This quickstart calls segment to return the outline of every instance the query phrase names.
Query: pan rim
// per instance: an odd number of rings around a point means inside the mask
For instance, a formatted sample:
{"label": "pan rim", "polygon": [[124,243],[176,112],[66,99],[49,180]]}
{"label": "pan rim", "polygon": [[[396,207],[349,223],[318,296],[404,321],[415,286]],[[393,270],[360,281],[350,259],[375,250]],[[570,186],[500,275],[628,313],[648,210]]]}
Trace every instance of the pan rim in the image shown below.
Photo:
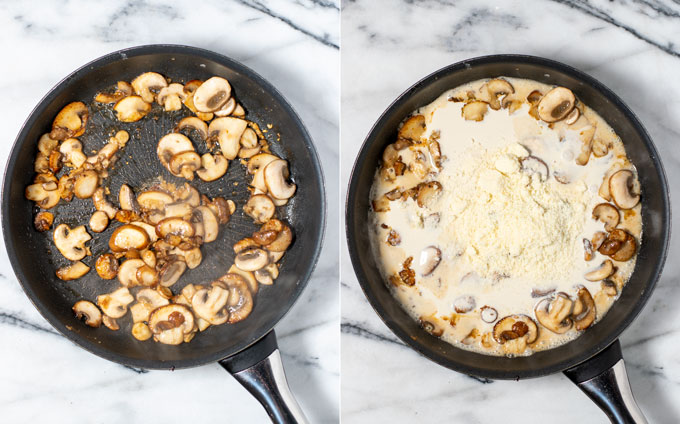
{"label": "pan rim", "polygon": [[[358,282],[371,307],[385,325],[407,346],[439,365],[464,374],[485,378],[504,380],[541,377],[563,371],[589,360],[617,340],[622,332],[632,323],[647,303],[662,273],[668,253],[671,229],[670,195],[665,171],[657,150],[650,136],[633,111],[613,91],[591,76],[573,67],[557,61],[537,56],[518,54],[495,54],[470,58],[443,67],[418,80],[393,100],[380,115],[369,131],[360,147],[351,171],[345,204],[345,230],[350,259]],[[519,371],[511,368],[502,371],[486,369],[467,365],[453,361],[414,340],[399,324],[392,320],[383,305],[374,294],[369,281],[362,268],[357,247],[353,241],[357,229],[354,225],[355,217],[353,206],[358,185],[358,174],[366,166],[366,155],[371,144],[375,142],[374,135],[386,122],[400,104],[432,82],[446,75],[479,65],[500,64],[538,65],[564,73],[593,88],[599,92],[619,109],[640,135],[650,155],[660,182],[659,190],[663,193],[663,211],[661,219],[665,223],[660,246],[660,254],[653,270],[651,279],[629,313],[622,321],[621,325],[608,333],[596,344],[589,349],[585,349],[570,359],[565,359],[550,366]]]}
{"label": "pan rim", "polygon": [[[38,102],[28,115],[21,127],[9,153],[3,176],[0,211],[5,246],[15,275],[27,297],[45,320],[63,336],[81,348],[99,357],[122,365],[144,369],[180,369],[196,367],[232,356],[247,349],[268,334],[285,317],[295,304],[306,287],[319,260],[325,238],[327,211],[325,179],[319,156],[311,136],[295,109],[275,87],[252,69],[229,57],[206,49],[181,44],[145,44],[116,50],[94,59],[79,67],[57,82]],[[182,54],[191,55],[214,62],[245,75],[279,102],[286,113],[303,135],[302,140],[312,159],[315,175],[319,175],[320,207],[320,222],[321,230],[314,244],[314,251],[310,257],[306,272],[297,278],[298,283],[287,304],[261,334],[256,334],[230,349],[222,349],[212,354],[189,359],[167,361],[148,359],[137,359],[114,353],[100,344],[94,343],[70,330],[40,301],[32,288],[32,284],[26,280],[18,258],[7,236],[12,233],[8,225],[11,206],[8,194],[11,182],[7,178],[13,175],[16,159],[22,146],[26,141],[27,133],[35,123],[43,107],[62,91],[65,85],[72,80],[82,78],[90,72],[104,66],[127,58],[156,54]]]}

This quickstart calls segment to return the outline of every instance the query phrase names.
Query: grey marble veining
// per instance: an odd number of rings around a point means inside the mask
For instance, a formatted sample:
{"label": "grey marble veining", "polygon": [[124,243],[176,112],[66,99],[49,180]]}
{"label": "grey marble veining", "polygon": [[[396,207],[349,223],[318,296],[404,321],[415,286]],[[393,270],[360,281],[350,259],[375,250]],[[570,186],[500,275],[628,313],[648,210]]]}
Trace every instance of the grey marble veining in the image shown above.
{"label": "grey marble veining", "polygon": [[[124,2],[48,1],[15,2],[2,0],[0,4],[0,45],[4,53],[0,73],[0,88],[5,94],[0,110],[0,122],[5,130],[4,142],[0,144],[0,156],[4,165],[16,133],[34,106],[55,83],[78,67],[102,55],[121,48],[150,43],[174,43],[206,48],[226,55],[249,66],[277,87],[296,109],[312,135],[323,164],[328,195],[328,222],[338,222],[338,187],[339,46],[339,2],[330,0],[268,1],[251,0],[229,1],[157,1],[133,0]],[[0,410],[2,423],[39,422],[63,423],[84,422],[119,423],[190,422],[268,422],[261,406],[217,364],[179,371],[149,371],[119,366],[83,351],[54,331],[27,299],[12,272],[3,244],[0,248],[0,342]],[[312,422],[337,422],[339,408],[338,267],[338,225],[329,225],[322,256],[307,288],[290,313],[275,327],[290,386]]]}
{"label": "grey marble veining", "polygon": [[[497,53],[517,53],[548,57],[574,66],[595,77],[619,95],[639,117],[654,140],[662,158],[671,188],[672,207],[677,208],[680,191],[676,183],[680,178],[680,150],[676,146],[680,138],[680,79],[680,2],[672,0],[575,1],[571,0],[501,1],[479,0],[446,1],[442,0],[409,1],[357,0],[342,3],[342,72],[341,175],[343,199],[354,158],[370,128],[391,101],[418,80],[444,66],[475,56]],[[352,423],[409,422],[519,423],[538,418],[555,423],[606,423],[606,416],[562,375],[516,382],[475,379],[448,370],[420,356],[397,339],[375,314],[357,283],[344,243],[341,252],[342,352],[342,421]],[[621,337],[632,390],[651,423],[675,423],[680,421],[680,361],[676,353],[680,344],[680,284],[680,263],[672,259],[680,254],[678,237],[672,239],[668,262],[649,304]]]}

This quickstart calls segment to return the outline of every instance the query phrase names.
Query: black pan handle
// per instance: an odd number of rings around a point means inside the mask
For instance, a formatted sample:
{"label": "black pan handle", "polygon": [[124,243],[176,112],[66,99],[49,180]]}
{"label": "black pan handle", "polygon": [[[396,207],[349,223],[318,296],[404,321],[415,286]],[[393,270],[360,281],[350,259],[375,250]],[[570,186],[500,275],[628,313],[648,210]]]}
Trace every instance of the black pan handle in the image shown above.
{"label": "black pan handle", "polygon": [[308,421],[289,389],[277,344],[275,332],[273,330],[257,342],[243,351],[219,361],[219,364],[235,377],[264,407],[273,423],[280,424],[308,424]]}
{"label": "black pan handle", "polygon": [[626,371],[621,349],[620,343],[617,339],[615,342],[595,356],[585,362],[565,371],[564,374],[574,383],[603,410],[613,424],[647,424],[648,422],[633,397]]}

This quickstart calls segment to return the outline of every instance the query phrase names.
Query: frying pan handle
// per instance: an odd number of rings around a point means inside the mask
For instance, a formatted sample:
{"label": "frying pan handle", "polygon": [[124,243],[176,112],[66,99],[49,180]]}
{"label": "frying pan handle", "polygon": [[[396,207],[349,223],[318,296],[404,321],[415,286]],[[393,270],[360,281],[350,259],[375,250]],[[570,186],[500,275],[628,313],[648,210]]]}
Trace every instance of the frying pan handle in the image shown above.
{"label": "frying pan handle", "polygon": [[273,330],[250,347],[228,358],[222,360],[218,363],[235,377],[265,408],[273,423],[280,424],[307,424],[308,421],[289,389],[277,344],[276,336]]}
{"label": "frying pan handle", "polygon": [[603,410],[613,424],[648,424],[646,419],[636,403],[630,387],[622,354],[620,343],[617,339],[615,342],[598,354],[585,362],[565,371],[564,374],[574,383]]}

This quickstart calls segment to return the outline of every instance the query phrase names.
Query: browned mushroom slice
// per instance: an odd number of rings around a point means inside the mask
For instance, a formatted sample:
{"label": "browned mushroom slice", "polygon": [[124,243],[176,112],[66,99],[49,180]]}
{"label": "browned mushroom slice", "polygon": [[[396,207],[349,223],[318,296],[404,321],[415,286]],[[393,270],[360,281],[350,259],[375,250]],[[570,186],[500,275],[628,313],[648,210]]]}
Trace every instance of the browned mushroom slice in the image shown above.
{"label": "browned mushroom slice", "polygon": [[101,255],[97,258],[95,268],[98,274],[102,279],[109,280],[115,278],[118,274],[119,266],[118,261],[114,255],[110,253],[106,253]]}
{"label": "browned mushroom slice", "polygon": [[568,125],[570,125],[576,122],[580,116],[580,110],[576,107],[574,107],[570,113],[564,118],[564,122]]}
{"label": "browned mushroom slice", "polygon": [[426,316],[421,316],[418,321],[421,327],[428,333],[435,337],[440,337],[443,333],[443,328],[439,325],[439,321],[436,317],[432,316],[424,317]]}
{"label": "browned mushroom slice", "polygon": [[207,321],[213,325],[219,325],[227,322],[229,318],[229,314],[226,308],[230,295],[229,290],[221,285],[213,285],[209,288],[203,288],[196,291],[191,298],[191,304],[197,316]]}
{"label": "browned mushroom slice", "polygon": [[274,216],[276,210],[274,204],[269,196],[263,194],[259,194],[250,197],[246,204],[243,208],[245,213],[253,219],[257,223],[262,224],[266,222]]}
{"label": "browned mushroom slice", "polygon": [[208,125],[202,120],[194,116],[191,116],[181,119],[175,128],[175,132],[179,132],[185,129],[189,129],[198,133],[203,140],[207,139],[208,135]]}
{"label": "browned mushroom slice", "polygon": [[53,236],[55,245],[64,257],[72,261],[78,261],[85,257],[88,253],[89,249],[85,247],[85,243],[91,239],[84,226],[80,226],[72,229],[66,224],[61,224],[55,228]]}
{"label": "browned mushroom slice", "polygon": [[535,308],[535,315],[539,323],[552,332],[559,334],[565,334],[572,326],[572,322],[569,318],[572,313],[574,303],[567,294],[560,292],[555,295],[553,299],[545,298],[538,303]]}
{"label": "browned mushroom slice", "polygon": [[153,268],[148,265],[142,260],[144,264],[136,269],[135,277],[137,281],[140,285],[149,287],[157,285],[159,282],[159,275],[157,271]]}
{"label": "browned mushroom slice", "polygon": [[371,204],[373,211],[378,213],[382,212],[386,212],[390,211],[390,204],[389,206],[390,200],[384,195],[380,196],[372,201]]}
{"label": "browned mushroom slice", "polygon": [[131,83],[131,85],[135,93],[148,103],[153,103],[156,97],[156,92],[160,91],[163,88],[168,86],[166,79],[160,74],[153,72],[146,72],[136,77]]}
{"label": "browned mushroom slice", "polygon": [[407,140],[413,142],[419,142],[424,133],[426,128],[425,121],[425,117],[422,115],[415,115],[410,117],[405,121],[399,130],[398,135],[399,139]]}
{"label": "browned mushroom slice", "polygon": [[251,312],[253,308],[253,300],[252,295],[248,288],[248,285],[244,278],[239,275],[231,273],[228,273],[220,278],[220,281],[225,283],[229,292],[229,297],[226,308],[229,314],[228,322],[232,324],[240,321],[246,318]]}
{"label": "browned mushroom slice", "polygon": [[220,109],[215,111],[214,114],[215,116],[220,117],[229,116],[235,111],[237,104],[234,98],[232,96]]}
{"label": "browned mushroom slice", "polygon": [[75,314],[77,319],[84,320],[85,324],[91,327],[97,328],[101,325],[102,321],[102,316],[101,312],[98,307],[91,302],[84,300],[80,300],[75,303],[72,309]]}
{"label": "browned mushroom slice", "polygon": [[637,186],[635,176],[631,170],[620,170],[613,174],[609,179],[609,191],[614,202],[620,209],[630,209],[636,206],[640,200],[639,188]]}
{"label": "browned mushroom slice", "polygon": [[278,219],[271,219],[261,227],[261,230],[273,230],[279,233],[274,241],[267,245],[267,249],[273,252],[283,252],[289,247],[293,239],[293,234],[290,227]]}
{"label": "browned mushroom slice", "polygon": [[620,220],[620,215],[618,210],[613,205],[606,203],[601,203],[596,206],[593,210],[592,215],[593,219],[603,222],[606,230],[611,232],[619,224]]}
{"label": "browned mushroom slice", "polygon": [[145,323],[141,322],[137,322],[132,326],[132,330],[131,332],[134,338],[138,340],[143,341],[147,340],[151,338],[153,334],[149,328]]}
{"label": "browned mushroom slice", "polygon": [[202,168],[197,170],[197,175],[204,181],[213,181],[222,177],[226,172],[228,168],[229,162],[223,155],[219,154],[214,155],[207,153],[201,156],[201,164]]}
{"label": "browned mushroom slice", "polygon": [[250,158],[247,165],[248,173],[254,175],[259,171],[264,169],[268,164],[275,160],[279,159],[278,157],[268,153],[260,153]]}
{"label": "browned mushroom slice", "polygon": [[127,184],[123,184],[120,188],[119,193],[119,202],[121,209],[129,211],[133,211],[138,210],[137,202],[133,191]]}
{"label": "browned mushroom slice", "polygon": [[118,211],[106,198],[105,192],[103,187],[98,187],[94,192],[92,196],[92,200],[96,210],[100,212],[105,214],[107,218],[107,224],[109,219],[114,219]]}
{"label": "browned mushroom slice", "polygon": [[123,98],[128,96],[132,94],[133,90],[132,86],[128,83],[124,81],[118,81],[115,89],[113,93],[107,93],[101,92],[96,95],[94,101],[101,103],[106,103],[108,104],[115,103]]}
{"label": "browned mushroom slice", "polygon": [[145,230],[135,225],[127,224],[116,229],[112,234],[109,240],[109,248],[114,252],[124,252],[131,249],[142,250],[148,246],[150,242],[149,236]]}
{"label": "browned mushroom slice", "polygon": [[293,196],[296,190],[296,185],[288,181],[289,174],[288,163],[284,160],[279,159],[271,162],[264,168],[264,178],[267,189],[271,196],[277,199],[284,200],[288,199]]}
{"label": "browned mushroom slice", "polygon": [[416,201],[419,207],[429,207],[432,203],[442,191],[442,187],[440,183],[436,181],[433,181],[419,184],[417,187]]}
{"label": "browned mushroom slice", "polygon": [[169,168],[172,157],[179,153],[195,151],[190,139],[189,140],[185,135],[178,133],[171,133],[162,137],[158,142],[156,152],[161,164],[165,167],[170,170]]}
{"label": "browned mushroom slice", "polygon": [[473,310],[476,306],[476,302],[474,297],[469,295],[464,295],[456,298],[453,303],[453,308],[457,313],[464,314]]}
{"label": "browned mushroom slice", "polygon": [[159,272],[160,284],[165,287],[169,287],[175,284],[179,279],[187,267],[187,265],[182,258],[181,260],[175,260],[166,263],[160,268]]}
{"label": "browned mushroom slice", "polygon": [[208,130],[208,141],[216,139],[219,144],[222,155],[231,161],[237,157],[240,147],[240,139],[247,126],[246,120],[230,117],[221,117],[213,120],[210,124]]}
{"label": "browned mushroom slice", "polygon": [[141,97],[133,95],[120,100],[114,105],[114,109],[117,119],[122,122],[135,122],[140,120],[150,112],[152,107],[150,103],[145,102]]}
{"label": "browned mushroom slice", "polygon": [[118,270],[117,276],[119,281],[122,286],[127,287],[134,287],[140,284],[137,278],[137,270],[145,265],[144,261],[140,259],[128,259],[121,264]]}
{"label": "browned mushroom slice", "polygon": [[473,101],[464,105],[462,109],[462,116],[465,120],[482,121],[484,117],[488,110],[488,103],[481,101]]}
{"label": "browned mushroom slice", "polygon": [[193,103],[197,111],[206,113],[209,112],[213,112],[221,108],[228,100],[231,96],[231,87],[229,83],[226,79],[219,77],[212,77],[205,81],[197,88],[193,94]]}
{"label": "browned mushroom slice", "polygon": [[78,198],[83,199],[92,197],[99,184],[99,177],[97,173],[93,170],[84,170],[76,175],[74,185],[74,193]]}
{"label": "browned mushroom slice", "polygon": [[34,222],[34,226],[37,231],[42,232],[46,231],[50,229],[54,220],[54,215],[51,213],[46,211],[42,211],[35,215]]}
{"label": "browned mushroom slice", "polygon": [[593,139],[596,129],[594,125],[590,125],[580,130],[579,137],[581,141],[581,150],[575,161],[579,166],[584,166],[588,163],[592,151]]}
{"label": "browned mushroom slice", "polygon": [[109,219],[106,213],[101,211],[94,212],[89,221],[90,229],[94,232],[99,233],[104,231],[108,225]]}
{"label": "browned mushroom slice", "polygon": [[525,315],[511,315],[503,318],[496,322],[493,329],[493,337],[499,344],[504,345],[504,351],[510,354],[519,354],[523,352],[529,344],[535,342],[538,337],[538,328],[533,319]]}
{"label": "browned mushroom slice", "polygon": [[142,209],[142,210],[149,211],[155,210],[157,211],[164,210],[167,205],[173,203],[174,200],[172,196],[165,192],[157,190],[150,190],[143,192],[137,196],[137,202]]}
{"label": "browned mushroom slice", "polygon": [[486,305],[481,308],[480,313],[481,320],[487,323],[493,323],[497,320],[498,316],[498,313],[496,309],[492,307]]}
{"label": "browned mushroom slice", "polygon": [[234,264],[240,269],[246,271],[256,271],[266,266],[269,262],[269,255],[264,249],[258,248],[252,248],[243,251],[237,254],[234,260]]}
{"label": "browned mushroom slice", "polygon": [[189,334],[195,331],[195,320],[194,316],[189,308],[183,305],[175,304],[169,304],[156,309],[149,315],[149,328],[153,334],[154,340],[164,344],[175,345],[181,344]]}
{"label": "browned mushroom slice", "polygon": [[182,238],[187,238],[192,236],[195,234],[195,230],[191,223],[180,218],[166,218],[160,221],[156,226],[156,232],[162,239],[170,235],[176,235]]}
{"label": "browned mushroom slice", "polygon": [[426,276],[431,275],[440,263],[442,258],[440,249],[435,246],[428,246],[422,250],[420,255],[419,264],[421,268],[421,275]]}
{"label": "browned mushroom slice", "polygon": [[611,255],[611,258],[617,261],[622,262],[630,260],[635,254],[637,250],[637,245],[635,237],[628,233],[626,238],[619,249],[615,253]]}
{"label": "browned mushroom slice", "polygon": [[69,265],[61,268],[57,269],[56,274],[58,278],[64,281],[69,281],[74,280],[80,278],[89,272],[90,267],[86,265],[80,261],[76,261]]}
{"label": "browned mushroom slice", "polygon": [[514,88],[509,82],[504,79],[500,78],[496,78],[489,81],[484,86],[488,94],[489,105],[492,109],[496,110],[500,110],[501,104],[499,98],[501,97],[505,97],[515,92]]}
{"label": "browned mushroom slice", "polygon": [[618,293],[618,289],[617,285],[613,281],[609,279],[606,279],[601,281],[601,290],[608,296],[613,297],[617,295]]}
{"label": "browned mushroom slice", "polygon": [[602,157],[606,156],[609,151],[610,147],[609,145],[602,140],[598,138],[594,139],[592,147],[592,152],[595,157]]}
{"label": "browned mushroom slice", "polygon": [[29,200],[36,202],[38,206],[44,209],[49,209],[57,205],[60,199],[60,194],[58,190],[45,190],[45,183],[37,183],[27,186],[25,192],[25,197]]}
{"label": "browned mushroom slice", "polygon": [[531,176],[535,174],[539,176],[540,180],[544,182],[549,178],[549,172],[547,164],[539,158],[534,156],[528,156],[521,159],[521,167],[522,171]]}
{"label": "browned mushroom slice", "polygon": [[241,240],[234,244],[234,252],[237,254],[247,249],[255,247],[255,248],[261,246],[251,238],[245,238]]}
{"label": "browned mushroom slice", "polygon": [[195,151],[183,151],[185,152],[180,152],[172,156],[168,163],[168,168],[173,175],[182,177],[189,180],[193,180],[194,176],[194,172],[201,168],[201,158]]}
{"label": "browned mushroom slice", "polygon": [[581,287],[577,293],[577,298],[574,304],[572,319],[574,322],[575,328],[580,331],[586,329],[592,325],[596,317],[596,308],[595,303],[590,293],[587,288]]}
{"label": "browned mushroom slice", "polygon": [[616,270],[611,260],[605,260],[598,268],[585,274],[584,278],[589,281],[598,281],[603,280],[611,276]]}
{"label": "browned mushroom slice", "polygon": [[69,166],[74,168],[78,168],[84,164],[87,160],[86,155],[82,151],[82,143],[77,139],[73,138],[69,138],[61,143],[59,147],[60,153],[64,156],[63,161]]}
{"label": "browned mushroom slice", "polygon": [[576,100],[572,91],[564,87],[555,87],[543,96],[538,105],[538,116],[544,121],[549,123],[558,121],[567,117],[574,107]]}
{"label": "browned mushroom slice", "polygon": [[105,294],[97,296],[97,304],[105,314],[112,318],[119,318],[123,316],[127,313],[127,306],[135,300],[126,287],[122,287],[109,294]]}
{"label": "browned mushroom slice", "polygon": [[582,243],[583,241],[584,251],[584,259],[585,261],[589,261],[593,259],[594,257],[594,249],[592,244],[590,240],[586,238],[583,238]]}
{"label": "browned mushroom slice", "polygon": [[[254,296],[258,292],[259,288],[259,284],[256,278],[254,273],[249,271],[244,271],[240,269],[234,265],[229,268],[228,273],[233,273],[239,275],[244,278],[248,285],[250,291]],[[276,267],[276,264],[271,263],[271,264],[264,268],[262,270],[270,269],[270,265]]]}
{"label": "browned mushroom slice", "polygon": [[50,133],[50,138],[57,140],[65,140],[69,138],[81,136],[85,131],[85,129],[89,116],[89,112],[87,106],[81,102],[72,102],[65,106],[56,116],[53,122],[52,129]]}

